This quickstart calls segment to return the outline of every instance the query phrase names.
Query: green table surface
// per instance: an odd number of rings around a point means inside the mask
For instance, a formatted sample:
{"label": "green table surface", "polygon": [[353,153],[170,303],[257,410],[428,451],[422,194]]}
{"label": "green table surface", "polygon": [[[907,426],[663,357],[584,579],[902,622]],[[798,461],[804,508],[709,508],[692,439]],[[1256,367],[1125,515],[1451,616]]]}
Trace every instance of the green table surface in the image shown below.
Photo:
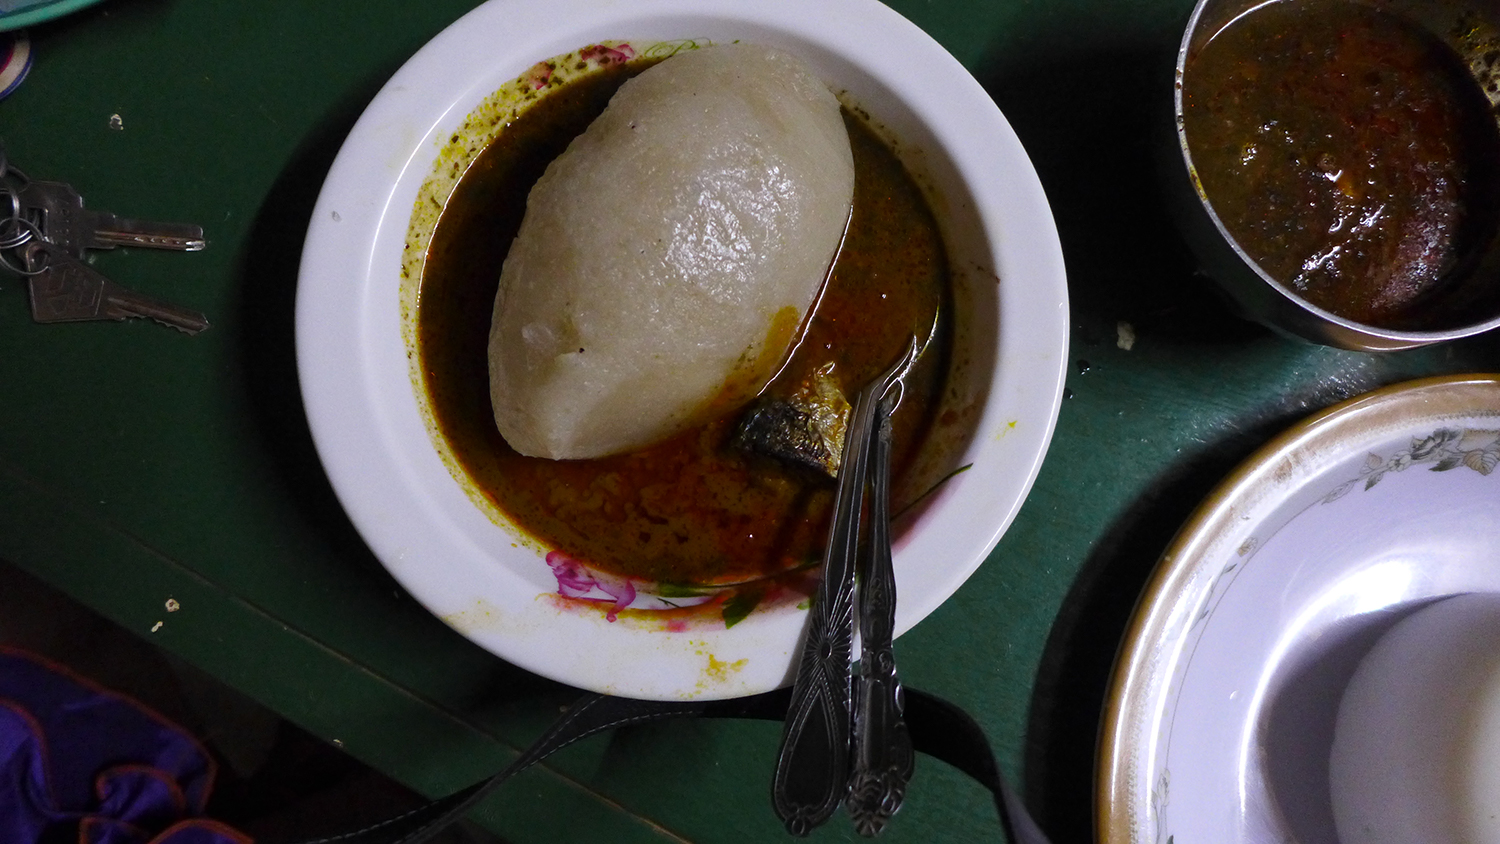
{"label": "green table surface", "polygon": [[[95,265],[120,283],[207,312],[213,329],[191,338],[148,322],[34,325],[20,279],[0,273],[0,555],[425,794],[445,794],[499,768],[538,735],[575,692],[494,659],[428,614],[387,576],[340,510],[313,450],[297,387],[292,311],[302,239],[317,191],[344,137],[380,85],[422,44],[473,6],[473,0],[109,0],[29,31],[36,57],[29,79],[0,106],[0,136],[12,161],[34,177],[71,181],[93,206],[143,218],[201,222],[212,244],[193,256],[122,250],[98,255]],[[1192,0],[892,0],[891,5],[934,36],[982,81],[1027,146],[1050,198],[1066,254],[1072,313],[1067,393],[1046,463],[1015,524],[967,585],[898,643],[905,681],[965,706],[987,731],[1004,770],[1020,783],[1041,824],[1060,842],[1089,840],[1095,739],[1111,662],[1137,593],[1173,532],[1227,471],[1275,433],[1314,410],[1376,387],[1428,374],[1500,370],[1500,344],[1492,337],[1383,356],[1346,352],[1291,341],[1236,318],[1195,271],[1161,204],[1152,162],[1153,117],[1170,84],[1170,61]],[[506,840],[651,842],[777,840],[783,835],[767,800],[778,726],[721,721],[659,724],[590,739],[516,779],[475,813]],[[992,804],[981,787],[939,762],[921,759],[904,809],[883,837],[890,842],[999,840]],[[855,840],[850,825],[836,818],[814,840]],[[1116,344],[1121,321],[1135,328],[1133,349]]]}

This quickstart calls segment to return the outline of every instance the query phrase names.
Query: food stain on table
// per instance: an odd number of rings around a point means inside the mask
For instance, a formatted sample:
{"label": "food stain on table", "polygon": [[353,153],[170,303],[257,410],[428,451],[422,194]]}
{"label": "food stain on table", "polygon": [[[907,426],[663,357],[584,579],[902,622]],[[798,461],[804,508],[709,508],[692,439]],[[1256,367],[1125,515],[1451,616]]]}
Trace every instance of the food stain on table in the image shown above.
{"label": "food stain on table", "polygon": [[1500,134],[1486,98],[1458,55],[1434,35],[1409,20],[1351,0],[1282,0],[1256,7],[1218,32],[1185,62],[1182,128],[1202,191],[1232,237],[1268,276],[1310,303],[1356,322],[1398,328],[1420,328],[1427,306],[1465,275],[1495,237],[1500,199]]}

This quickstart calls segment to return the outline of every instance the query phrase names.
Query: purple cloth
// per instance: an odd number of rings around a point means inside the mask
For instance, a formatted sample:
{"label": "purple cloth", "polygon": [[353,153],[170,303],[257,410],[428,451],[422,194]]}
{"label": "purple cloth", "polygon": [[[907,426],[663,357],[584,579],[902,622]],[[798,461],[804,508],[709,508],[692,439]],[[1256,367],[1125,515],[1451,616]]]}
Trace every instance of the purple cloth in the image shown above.
{"label": "purple cloth", "polygon": [[134,701],[99,687],[33,655],[0,647],[0,841],[15,844],[76,840],[81,844],[250,844],[251,838],[203,817],[217,768],[207,751],[187,732]]}

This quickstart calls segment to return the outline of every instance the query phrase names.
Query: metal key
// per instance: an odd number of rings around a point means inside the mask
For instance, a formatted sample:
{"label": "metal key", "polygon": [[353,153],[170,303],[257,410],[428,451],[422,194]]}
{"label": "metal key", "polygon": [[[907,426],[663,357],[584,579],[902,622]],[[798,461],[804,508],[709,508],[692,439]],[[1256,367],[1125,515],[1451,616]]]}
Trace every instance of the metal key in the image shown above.
{"label": "metal key", "polygon": [[139,221],[85,208],[81,195],[67,183],[47,181],[29,181],[18,193],[23,213],[40,228],[45,239],[61,246],[76,258],[83,258],[86,249],[112,249],[118,246],[135,246],[182,251],[200,251],[207,246],[200,225]]}
{"label": "metal key", "polygon": [[41,323],[99,320],[122,320],[141,317],[149,318],[189,334],[195,334],[209,327],[209,323],[202,313],[163,302],[128,289],[112,281],[86,263],[76,258],[59,244],[33,240],[20,248],[30,274],[28,278],[33,318]]}

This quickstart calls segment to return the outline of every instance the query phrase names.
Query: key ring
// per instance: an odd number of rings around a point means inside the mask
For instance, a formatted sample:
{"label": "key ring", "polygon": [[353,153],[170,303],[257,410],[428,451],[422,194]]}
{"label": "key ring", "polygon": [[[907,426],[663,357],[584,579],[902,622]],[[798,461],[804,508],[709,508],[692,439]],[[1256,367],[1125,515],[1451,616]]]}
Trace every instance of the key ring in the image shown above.
{"label": "key ring", "polygon": [[33,239],[41,236],[40,231],[34,223],[17,214],[13,216],[0,220],[0,251],[11,250],[23,245]]}
{"label": "key ring", "polygon": [[[42,238],[39,228],[33,223],[23,217],[15,216],[0,223],[0,266],[22,276],[30,277],[40,274],[46,270],[48,263],[44,250],[42,260],[33,266],[33,258]],[[21,265],[17,264],[11,252],[20,250]],[[20,249],[28,243],[32,247],[28,249]]]}
{"label": "key ring", "polygon": [[[0,219],[0,253],[20,247],[34,238],[40,236],[40,232],[35,225],[23,217],[19,189],[29,181],[22,172],[10,166],[3,145],[0,145],[0,196],[8,198],[10,206],[9,214]],[[19,271],[14,263],[0,255],[0,263],[14,271]]]}
{"label": "key ring", "polygon": [[0,218],[0,266],[23,276],[34,276],[45,270],[47,262],[43,260],[37,267],[32,267],[34,250],[27,250],[19,255],[20,264],[12,252],[36,240],[40,240],[42,235],[37,225],[24,217],[19,192],[30,181],[25,173],[10,165],[3,144],[0,144],[0,197],[8,198],[10,207],[9,214]]}

